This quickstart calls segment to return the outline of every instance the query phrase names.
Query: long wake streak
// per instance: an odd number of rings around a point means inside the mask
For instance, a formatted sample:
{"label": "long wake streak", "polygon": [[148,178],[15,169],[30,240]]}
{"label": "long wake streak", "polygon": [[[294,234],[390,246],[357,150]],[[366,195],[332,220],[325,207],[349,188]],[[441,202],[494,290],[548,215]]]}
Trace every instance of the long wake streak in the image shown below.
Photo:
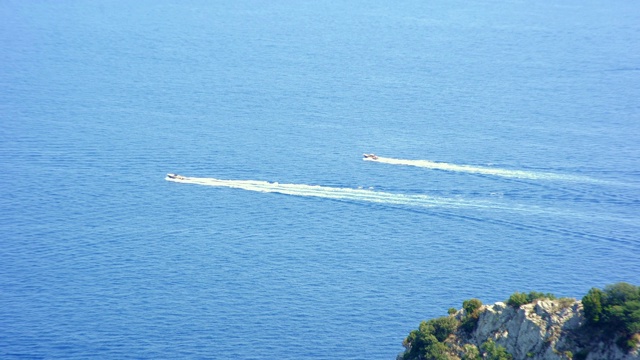
{"label": "long wake streak", "polygon": [[548,233],[555,233],[570,236],[620,242],[627,244],[631,243],[623,235],[620,239],[610,236],[604,236],[573,231],[560,227],[556,229],[550,229],[534,225],[510,222],[506,220],[487,220],[487,218],[477,218],[472,216],[459,214],[443,209],[459,209],[464,208],[471,209],[527,213],[546,216],[563,217],[576,215],[559,209],[543,208],[518,204],[502,204],[497,201],[474,199],[473,200],[454,198],[433,197],[425,195],[401,194],[377,191],[366,189],[360,189],[301,184],[281,184],[277,182],[271,182],[255,180],[225,180],[213,178],[183,177],[174,178],[167,176],[164,180],[180,183],[229,188],[265,193],[274,193],[304,197],[313,197],[346,201],[376,203],[387,205],[396,205],[423,208],[439,208],[434,214],[476,221],[490,222],[517,228],[521,228]]}
{"label": "long wake streak", "polygon": [[462,199],[434,197],[423,195],[412,195],[391,193],[372,190],[300,184],[282,184],[275,182],[252,180],[224,180],[212,178],[187,177],[175,178],[165,177],[165,180],[174,182],[219,187],[233,188],[256,192],[285,194],[295,196],[314,197],[341,200],[424,207],[474,208],[497,209],[512,209],[505,207],[501,207],[497,204],[489,201],[476,200],[472,201]]}
{"label": "long wake streak", "polygon": [[497,176],[510,178],[529,179],[558,180],[588,182],[593,182],[597,180],[586,177],[571,175],[543,172],[539,172],[518,170],[514,170],[466,165],[462,165],[438,162],[426,160],[411,160],[379,157],[375,160],[365,158],[364,160],[377,162],[394,165],[399,165],[410,166],[454,172],[462,172]]}

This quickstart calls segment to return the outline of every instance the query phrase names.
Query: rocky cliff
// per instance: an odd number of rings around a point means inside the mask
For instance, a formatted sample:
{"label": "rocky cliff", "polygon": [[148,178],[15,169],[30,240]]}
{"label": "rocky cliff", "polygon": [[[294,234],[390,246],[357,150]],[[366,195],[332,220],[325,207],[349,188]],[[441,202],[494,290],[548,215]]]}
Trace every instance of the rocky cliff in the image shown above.
{"label": "rocky cliff", "polygon": [[[469,344],[480,348],[482,344],[491,339],[498,345],[503,347],[516,359],[545,360],[578,359],[594,360],[599,359],[640,360],[640,350],[625,351],[619,348],[613,340],[605,340],[600,336],[596,336],[584,326],[585,319],[581,302],[571,299],[549,300],[544,299],[515,308],[501,302],[484,306],[480,309],[476,327],[470,332],[459,330],[446,341],[463,358],[464,346]],[[454,315],[462,321],[466,315],[463,309]]]}
{"label": "rocky cliff", "polygon": [[621,328],[601,327],[584,324],[587,322],[582,302],[568,298],[556,299],[540,298],[531,302],[513,306],[500,302],[490,305],[482,305],[479,300],[473,299],[463,304],[463,309],[456,312],[452,309],[449,316],[422,322],[418,330],[412,331],[403,343],[407,349],[398,359],[478,360],[482,359],[501,360],[510,359],[521,360],[565,360],[569,359],[582,360],[640,360],[640,333],[633,334],[629,343],[629,334]]}

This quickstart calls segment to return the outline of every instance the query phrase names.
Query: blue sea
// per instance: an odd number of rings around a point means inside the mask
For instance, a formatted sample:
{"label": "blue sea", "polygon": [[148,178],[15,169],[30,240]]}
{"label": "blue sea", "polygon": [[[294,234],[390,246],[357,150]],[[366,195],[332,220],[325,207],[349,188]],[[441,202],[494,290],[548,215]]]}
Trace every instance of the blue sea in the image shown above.
{"label": "blue sea", "polygon": [[[167,1],[0,1],[0,359],[176,359],[393,359],[402,349],[402,339],[424,319],[445,315],[448,309],[474,297],[488,303],[505,300],[513,291],[539,291],[580,298],[591,288],[623,281],[640,285],[640,3],[630,0],[342,1]],[[378,161],[363,161],[362,153],[377,153]],[[181,173],[186,179],[167,179],[166,173]]]}

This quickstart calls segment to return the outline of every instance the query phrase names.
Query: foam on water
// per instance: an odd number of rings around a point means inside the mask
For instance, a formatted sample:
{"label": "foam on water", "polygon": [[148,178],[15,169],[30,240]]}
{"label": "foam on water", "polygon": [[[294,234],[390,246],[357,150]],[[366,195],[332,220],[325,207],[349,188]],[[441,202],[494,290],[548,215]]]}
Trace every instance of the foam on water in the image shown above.
{"label": "foam on water", "polygon": [[251,191],[267,193],[276,193],[295,196],[314,197],[342,200],[358,201],[400,205],[409,205],[425,207],[445,206],[454,207],[490,207],[490,203],[472,202],[455,199],[441,198],[422,195],[409,195],[383,192],[366,189],[360,189],[301,184],[283,184],[276,182],[272,182],[256,180],[225,180],[213,178],[185,177],[181,179],[175,179],[166,177],[166,180],[176,182],[209,186],[233,188]]}
{"label": "foam on water", "polygon": [[[570,219],[585,216],[594,216],[559,208],[538,206],[513,202],[502,202],[498,200],[474,199],[454,197],[436,197],[420,194],[406,194],[385,192],[368,189],[299,184],[286,184],[257,180],[226,180],[214,178],[188,177],[181,176],[174,178],[167,176],[165,180],[173,182],[218,187],[231,188],[264,193],[275,193],[303,197],[312,197],[348,201],[407,206],[419,208],[425,208],[438,209],[438,216],[458,218],[475,222],[491,222],[511,228],[525,228],[531,231],[602,241],[612,241],[628,246],[633,240],[623,235],[601,235],[572,230],[559,224],[554,228],[532,224],[526,224],[519,221],[515,222],[503,219],[497,220],[491,220],[487,217],[468,214],[464,215],[452,213],[453,209],[461,209],[503,211],[522,214]],[[610,218],[611,221],[625,221],[618,218]]]}
{"label": "foam on water", "polygon": [[167,176],[164,180],[175,182],[208,186],[232,188],[265,193],[276,193],[295,196],[325,198],[329,199],[397,205],[413,206],[427,208],[431,207],[452,208],[468,208],[502,210],[512,210],[534,212],[546,212],[550,209],[541,209],[530,206],[525,207],[517,204],[501,204],[497,202],[480,199],[473,199],[438,197],[419,194],[405,194],[376,191],[369,189],[338,187],[302,184],[286,184],[256,180],[225,180],[213,178],[188,177],[172,178]]}
{"label": "foam on water", "polygon": [[545,180],[580,181],[581,182],[599,182],[598,180],[587,177],[573,175],[545,172],[541,172],[485,167],[455,164],[440,162],[436,162],[428,160],[412,160],[383,157],[379,157],[375,160],[368,158],[364,158],[365,161],[371,161],[394,165],[412,166],[430,169],[454,172],[461,172],[497,176],[511,178]]}

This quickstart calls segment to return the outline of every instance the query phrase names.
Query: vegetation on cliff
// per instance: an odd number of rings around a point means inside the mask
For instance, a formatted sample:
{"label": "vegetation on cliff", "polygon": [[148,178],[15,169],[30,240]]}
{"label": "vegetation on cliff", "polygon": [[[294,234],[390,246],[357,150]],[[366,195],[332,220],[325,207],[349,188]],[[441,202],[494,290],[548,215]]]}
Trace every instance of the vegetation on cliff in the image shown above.
{"label": "vegetation on cliff", "polygon": [[524,293],[516,292],[510,296],[506,303],[510,306],[518,308],[522,305],[534,302],[536,300],[542,299],[546,299],[555,300],[556,298],[554,294],[548,293],[544,294],[539,292],[532,291],[528,294]]}
{"label": "vegetation on cliff", "polygon": [[625,283],[618,283],[606,286],[603,290],[596,288],[592,288],[582,299],[585,317],[587,321],[587,325],[601,336],[606,337],[618,337],[617,343],[621,348],[630,349],[635,348],[638,344],[640,340],[640,287]]}
{"label": "vegetation on cliff", "polygon": [[[471,332],[475,329],[482,307],[482,302],[477,299],[471,299],[463,302],[463,315],[458,318],[454,315],[458,312],[449,310],[449,316],[443,317],[422,322],[417,330],[413,330],[402,344],[408,349],[401,357],[405,360],[432,359],[437,360],[445,360],[454,359],[450,345],[447,341],[457,331]],[[497,360],[511,360],[512,356],[506,352],[505,348],[496,344],[490,339],[480,346],[481,351],[474,345],[465,346],[462,351],[463,355],[462,360],[480,360],[482,354],[484,359]]]}
{"label": "vegetation on cliff", "polygon": [[[397,359],[410,360],[435,359],[440,360],[449,360],[453,359],[470,360],[490,359],[495,360],[507,360],[515,358],[501,344],[507,346],[517,357],[571,359],[590,359],[599,354],[622,354],[605,356],[613,358],[637,358],[640,339],[640,287],[625,283],[617,283],[606,287],[602,290],[593,287],[583,298],[582,302],[567,298],[557,299],[553,294],[533,292],[527,293],[513,293],[504,303],[497,303],[492,306],[483,306],[479,299],[471,299],[463,302],[462,310],[449,309],[449,316],[442,317],[422,322],[417,330],[412,330],[403,343],[406,349]],[[509,341],[510,333],[503,330],[493,329],[497,314],[512,309],[504,313],[513,316],[510,321],[515,321],[515,314],[520,314],[519,321],[532,321],[550,331],[537,340],[533,338],[542,335],[531,326],[512,328],[512,333],[521,340]],[[523,333],[513,333],[515,329],[524,329],[532,335],[531,346],[535,351],[525,350],[513,344],[522,344],[524,340]],[[491,331],[495,330],[491,336],[487,336],[487,321]],[[483,328],[478,329],[478,321],[482,317]],[[571,326],[561,325],[573,318]],[[482,314],[486,311],[491,311],[492,318]],[[553,320],[555,330],[549,330]],[[626,357],[631,351],[636,355]],[[544,324],[546,318],[549,322]]]}

